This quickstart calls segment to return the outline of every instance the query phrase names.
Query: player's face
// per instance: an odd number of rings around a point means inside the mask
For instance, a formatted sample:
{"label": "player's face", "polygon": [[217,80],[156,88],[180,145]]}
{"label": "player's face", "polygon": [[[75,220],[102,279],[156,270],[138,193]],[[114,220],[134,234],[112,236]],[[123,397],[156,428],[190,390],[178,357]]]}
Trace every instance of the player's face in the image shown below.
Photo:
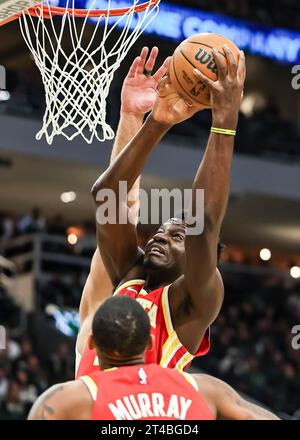
{"label": "player's face", "polygon": [[151,269],[156,269],[174,271],[174,275],[179,276],[183,273],[185,262],[185,248],[186,226],[181,220],[175,219],[171,219],[159,228],[155,235],[150,239],[145,248],[144,267]]}

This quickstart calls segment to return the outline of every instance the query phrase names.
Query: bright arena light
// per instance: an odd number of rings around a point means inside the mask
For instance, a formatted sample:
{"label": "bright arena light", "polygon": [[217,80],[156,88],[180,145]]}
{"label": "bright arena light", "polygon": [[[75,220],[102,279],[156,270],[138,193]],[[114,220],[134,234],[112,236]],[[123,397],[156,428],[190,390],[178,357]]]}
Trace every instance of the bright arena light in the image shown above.
{"label": "bright arena light", "polygon": [[271,251],[269,249],[265,248],[260,251],[260,258],[264,261],[269,261],[271,258]]}
{"label": "bright arena light", "polygon": [[5,102],[3,101],[8,101],[10,98],[10,93],[8,91],[4,90],[0,90],[0,101]]}
{"label": "bright arena light", "polygon": [[251,117],[255,112],[255,111],[263,109],[266,105],[266,101],[265,97],[258,93],[250,93],[252,94],[247,94],[243,99],[241,106],[241,112],[247,117]]}
{"label": "bright arena light", "polygon": [[296,279],[300,278],[300,267],[296,266],[295,266],[290,269],[290,273],[291,277]]}
{"label": "bright arena light", "polygon": [[68,191],[70,192],[65,192],[61,194],[60,198],[63,203],[69,203],[75,201],[76,197],[77,197],[75,192],[73,191]]}
{"label": "bright arena light", "polygon": [[75,245],[77,243],[78,239],[78,238],[75,234],[71,233],[73,234],[69,234],[67,237],[68,243],[71,245]]}

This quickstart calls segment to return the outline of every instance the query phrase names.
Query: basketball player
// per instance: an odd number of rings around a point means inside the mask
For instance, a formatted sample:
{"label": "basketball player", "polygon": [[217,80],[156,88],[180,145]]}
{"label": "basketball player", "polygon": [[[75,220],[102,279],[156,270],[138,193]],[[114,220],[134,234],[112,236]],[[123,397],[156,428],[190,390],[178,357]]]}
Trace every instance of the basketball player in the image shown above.
{"label": "basketball player", "polygon": [[[136,134],[142,125],[145,114],[152,110],[156,96],[156,89],[160,80],[166,73],[170,60],[168,57],[161,67],[153,74],[152,73],[158,54],[158,48],[154,46],[148,58],[149,49],[145,46],[141,52],[140,56],[135,59],[123,84],[121,96],[121,111],[120,120],[111,156],[111,163],[127,144]],[[103,263],[98,248],[92,259],[90,271],[84,288],[80,305],[80,331],[77,339],[76,348],[76,371],[77,371],[85,345],[91,330],[91,325],[95,312],[102,301],[111,295],[113,288],[109,277]],[[139,179],[137,179],[131,191],[130,197],[133,201],[129,207],[133,211],[133,216],[137,221],[139,206],[138,200],[139,184]],[[81,364],[81,369],[85,366]]]}
{"label": "basketball player", "polygon": [[193,376],[170,369],[163,368],[155,364],[145,365],[145,351],[147,347],[151,349],[150,322],[146,313],[137,301],[125,296],[120,297],[116,296],[105,301],[96,312],[92,325],[92,334],[89,344],[96,348],[102,370],[68,383],[56,385],[41,395],[30,411],[29,419],[66,420],[82,419],[87,420],[132,420],[145,419],[202,420],[227,419],[241,420],[252,419],[278,419],[275,415],[241,398],[233,389],[223,382],[212,377],[204,375]]}
{"label": "basketball player", "polygon": [[[224,289],[220,273],[217,269],[217,247],[221,225],[226,211],[229,189],[230,174],[234,143],[234,137],[230,135],[211,133],[205,153],[194,180],[192,205],[190,213],[195,216],[196,209],[195,194],[197,189],[205,189],[205,206],[204,213],[205,221],[204,232],[200,235],[186,235],[187,227],[183,219],[171,219],[161,226],[148,243],[144,252],[137,245],[136,225],[131,222],[97,224],[97,237],[101,255],[115,291],[114,295],[127,295],[138,300],[149,314],[152,334],[156,337],[154,349],[146,353],[146,363],[156,363],[166,367],[182,369],[186,368],[194,357],[206,354],[209,349],[209,327],[218,315],[223,301]],[[160,84],[157,98],[152,112],[138,133],[94,185],[92,192],[97,208],[102,206],[102,202],[98,197],[100,190],[112,190],[116,196],[117,204],[121,209],[119,216],[126,219],[130,215],[126,199],[120,199],[119,182],[126,181],[129,192],[140,174],[150,154],[160,140],[172,126],[189,118],[203,108],[196,104],[187,103],[177,93],[166,76]],[[193,73],[210,88],[213,127],[226,130],[232,133],[237,128],[238,115],[245,79],[245,57],[242,51],[237,63],[230,49],[224,45],[225,58],[216,51],[213,52],[218,72],[218,80],[214,83],[197,70]],[[81,364],[80,375],[88,373],[97,367],[97,355],[86,346]]]}

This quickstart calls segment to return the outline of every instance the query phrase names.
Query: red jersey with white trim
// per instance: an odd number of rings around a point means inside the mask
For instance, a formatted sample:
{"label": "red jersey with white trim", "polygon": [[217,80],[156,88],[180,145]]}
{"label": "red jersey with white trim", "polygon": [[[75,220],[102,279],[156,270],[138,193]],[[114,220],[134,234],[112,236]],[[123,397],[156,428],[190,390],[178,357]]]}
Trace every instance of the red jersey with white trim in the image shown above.
{"label": "red jersey with white trim", "polygon": [[151,364],[137,366],[123,367],[97,372],[80,378],[87,386],[94,401],[91,417],[92,420],[177,420],[214,420],[215,418],[208,405],[199,393],[197,383],[190,375],[161,367],[157,365]]}
{"label": "red jersey with white trim", "polygon": [[[202,356],[208,353],[210,347],[209,328],[206,332],[195,355],[190,354],[186,348],[181,344],[173,327],[169,307],[168,294],[169,286],[157,289],[148,293],[143,288],[145,281],[141,280],[133,280],[123,284],[115,290],[114,295],[125,295],[137,300],[147,313],[150,319],[151,327],[151,333],[154,337],[155,343],[152,350],[146,352],[146,364],[154,363],[164,367],[183,370],[189,366],[194,357]],[[79,365],[76,378],[90,373],[99,369],[99,364],[95,350],[90,350],[87,345],[83,352]]]}

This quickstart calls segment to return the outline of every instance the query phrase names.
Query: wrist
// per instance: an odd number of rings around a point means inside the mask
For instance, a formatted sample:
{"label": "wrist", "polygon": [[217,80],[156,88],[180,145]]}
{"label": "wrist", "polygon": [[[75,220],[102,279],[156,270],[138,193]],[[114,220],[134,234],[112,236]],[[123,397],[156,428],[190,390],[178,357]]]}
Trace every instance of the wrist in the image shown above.
{"label": "wrist", "polygon": [[169,131],[172,127],[173,125],[169,123],[164,122],[158,119],[156,119],[155,115],[152,111],[147,118],[146,122],[150,124],[158,130],[164,132],[165,132]]}
{"label": "wrist", "polygon": [[142,124],[143,123],[145,114],[144,113],[130,112],[125,110],[121,108],[120,117],[124,119],[125,118],[132,121],[137,122]]}
{"label": "wrist", "polygon": [[238,123],[238,112],[237,112],[230,110],[225,113],[226,112],[213,112],[212,122],[212,126],[218,128],[233,130],[236,130]]}

